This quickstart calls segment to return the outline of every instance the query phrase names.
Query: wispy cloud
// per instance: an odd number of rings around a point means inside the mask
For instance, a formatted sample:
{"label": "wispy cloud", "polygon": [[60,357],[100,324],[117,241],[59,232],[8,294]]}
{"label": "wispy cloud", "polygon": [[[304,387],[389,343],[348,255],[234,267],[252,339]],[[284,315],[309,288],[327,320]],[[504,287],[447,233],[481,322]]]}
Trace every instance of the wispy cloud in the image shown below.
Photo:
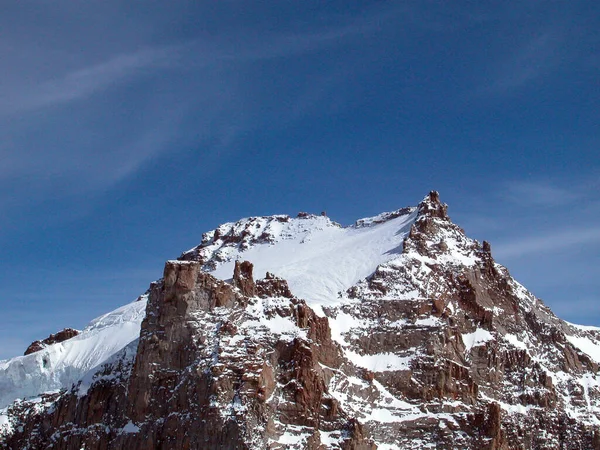
{"label": "wispy cloud", "polygon": [[534,254],[555,253],[569,248],[572,249],[577,246],[584,245],[596,245],[600,243],[600,227],[596,226],[564,230],[560,230],[545,234],[520,237],[512,239],[508,242],[499,242],[494,245],[494,256],[500,259],[505,259],[518,258]]}
{"label": "wispy cloud", "polygon": [[135,171],[144,161],[159,154],[173,137],[177,135],[183,112],[176,109],[169,111],[148,111],[146,119],[139,125],[131,128],[126,136],[115,136],[115,130],[106,130],[104,137],[89,125],[81,128],[70,127],[68,123],[70,116],[60,117],[57,122],[66,130],[52,130],[52,122],[39,124],[40,128],[37,132],[37,138],[32,141],[28,134],[29,128],[25,127],[15,132],[4,134],[10,144],[0,145],[0,153],[4,158],[4,163],[0,169],[0,182],[9,183],[19,183],[26,179],[28,191],[33,194],[38,188],[43,191],[45,185],[59,181],[66,182],[85,182],[77,187],[80,194],[113,184]]}
{"label": "wispy cloud", "polygon": [[560,56],[557,51],[559,40],[552,32],[546,32],[540,35],[535,36],[514,51],[506,60],[502,62],[498,68],[496,76],[492,81],[489,90],[493,92],[501,92],[517,88],[529,83],[544,75],[561,61]]}
{"label": "wispy cloud", "polygon": [[[397,16],[402,9],[391,7],[369,11],[359,18],[353,18],[346,23],[317,30],[281,32],[268,33],[254,37],[251,32],[201,39],[196,38],[177,45],[148,47],[132,52],[115,54],[103,60],[71,71],[47,80],[30,85],[5,86],[0,92],[0,114],[12,114],[84,99],[94,94],[145,73],[151,73],[157,70],[171,67],[178,63],[184,63],[188,68],[202,69],[226,62],[239,64],[282,57],[289,57],[304,53],[312,52],[331,45],[338,45],[346,40],[365,35],[381,29],[384,24]],[[23,74],[25,79],[29,78],[27,74]]]}
{"label": "wispy cloud", "polygon": [[524,87],[549,74],[565,61],[560,35],[555,32],[547,31],[534,36],[517,46],[507,55],[501,55],[491,61],[485,69],[479,69],[485,74],[478,87],[471,91],[471,94],[485,97],[502,95]]}
{"label": "wispy cloud", "polygon": [[[600,245],[600,226],[597,225],[600,212],[600,201],[589,194],[598,191],[598,180],[596,176],[582,175],[577,179],[554,179],[519,181],[511,180],[500,184],[493,193],[475,200],[476,207],[471,208],[478,213],[469,210],[460,216],[467,230],[480,238],[491,242],[494,256],[502,262],[541,258],[545,255],[558,255],[576,257],[583,250]],[[557,259],[556,264],[561,265]]]}
{"label": "wispy cloud", "polygon": [[0,112],[4,114],[11,114],[46,107],[59,105],[68,102],[85,98],[140,73],[143,69],[165,67],[177,52],[177,48],[150,48],[132,53],[116,55],[107,60],[67,73],[56,79],[51,79],[33,86],[24,86],[17,90],[5,93]]}
{"label": "wispy cloud", "polygon": [[505,190],[499,193],[505,199],[521,205],[546,206],[558,206],[572,202],[582,197],[584,193],[582,187],[577,185],[573,186],[569,189],[558,185],[543,181],[513,181],[505,183]]}
{"label": "wispy cloud", "polygon": [[[26,81],[0,87],[0,156],[3,161],[0,171],[0,187],[10,185],[17,194],[0,207],[4,210],[9,207],[43,200],[50,195],[67,197],[106,191],[135,173],[148,162],[170,151],[177,152],[173,142],[190,144],[208,160],[214,160],[210,152],[226,156],[241,135],[266,123],[270,127],[298,120],[327,96],[327,91],[338,85],[340,77],[349,75],[341,63],[323,69],[315,83],[297,86],[283,94],[288,98],[273,106],[273,111],[257,115],[253,107],[263,107],[260,95],[267,95],[266,103],[272,103],[273,89],[261,79],[246,78],[245,74],[254,70],[257,62],[282,58],[294,58],[344,43],[378,31],[398,16],[400,9],[395,7],[369,9],[361,16],[349,16],[334,25],[265,33],[255,36],[248,30],[225,35],[194,37],[176,44],[147,46],[137,51],[122,51],[102,58],[82,65],[56,60],[52,78],[40,80],[24,72],[20,78]],[[62,74],[60,69],[63,65],[75,68]],[[193,134],[188,130],[192,122],[195,128]]]}

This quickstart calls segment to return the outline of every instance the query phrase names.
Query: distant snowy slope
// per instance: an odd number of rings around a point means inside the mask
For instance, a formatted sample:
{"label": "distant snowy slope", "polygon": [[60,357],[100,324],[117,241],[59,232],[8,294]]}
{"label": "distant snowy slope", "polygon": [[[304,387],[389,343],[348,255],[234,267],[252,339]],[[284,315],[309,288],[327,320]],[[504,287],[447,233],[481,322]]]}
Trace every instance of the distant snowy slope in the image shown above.
{"label": "distant snowy slope", "polygon": [[69,386],[89,370],[101,363],[131,342],[138,338],[141,324],[145,314],[146,297],[138,301],[128,304],[95,319],[77,336],[63,342],[50,345],[42,350],[28,355],[0,361],[0,408],[4,408],[18,398],[26,398],[36,396],[41,393],[60,389]]}
{"label": "distant snowy slope", "polygon": [[202,245],[186,254],[194,254],[206,263],[204,268],[219,279],[231,279],[236,259],[245,260],[254,263],[254,273],[257,278],[263,278],[266,272],[271,272],[287,280],[293,293],[311,304],[329,304],[336,301],[339,292],[346,290],[375,271],[377,266],[392,259],[402,252],[403,241],[416,217],[416,208],[407,208],[391,213],[384,213],[372,218],[362,219],[348,227],[342,227],[326,217],[310,215],[293,218],[282,216],[252,218],[233,223],[226,224],[207,234]]}

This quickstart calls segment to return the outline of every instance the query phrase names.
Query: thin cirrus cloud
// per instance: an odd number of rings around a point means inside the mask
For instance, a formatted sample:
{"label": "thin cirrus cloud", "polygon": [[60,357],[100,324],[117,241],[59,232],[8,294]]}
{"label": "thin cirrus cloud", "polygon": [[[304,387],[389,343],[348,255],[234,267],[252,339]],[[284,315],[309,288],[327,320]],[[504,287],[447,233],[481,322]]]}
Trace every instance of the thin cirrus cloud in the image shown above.
{"label": "thin cirrus cloud", "polygon": [[473,231],[482,238],[492,242],[494,256],[505,262],[561,254],[577,255],[585,244],[587,249],[600,244],[600,229],[597,225],[597,219],[600,212],[600,203],[589,197],[589,193],[597,191],[598,182],[595,177],[576,180],[548,180],[508,181],[500,184],[491,197],[495,200],[490,202],[488,197],[480,199],[477,208],[479,214],[464,214],[463,218],[467,223],[467,228]]}
{"label": "thin cirrus cloud", "polygon": [[583,195],[583,187],[578,185],[569,189],[552,184],[548,182],[534,181],[514,181],[505,184],[505,189],[501,192],[501,196],[510,201],[521,205],[542,206],[557,206],[569,203],[575,201]]}
{"label": "thin cirrus cloud", "polygon": [[556,66],[561,61],[557,56],[558,42],[558,38],[548,31],[538,36],[532,38],[519,48],[503,63],[497,79],[492,82],[492,90],[499,91],[517,88],[535,80]]}
{"label": "thin cirrus cloud", "polygon": [[177,52],[177,48],[150,48],[127,54],[118,54],[106,60],[68,73],[57,79],[48,80],[32,87],[25,87],[9,96],[5,94],[6,98],[2,110],[2,114],[15,113],[47,107],[85,98],[114,84],[126,80],[142,70],[152,66],[156,68],[168,65],[169,61]]}
{"label": "thin cirrus cloud", "polygon": [[[18,83],[0,94],[4,99],[0,108],[0,153],[4,162],[0,172],[0,183],[21,182],[23,195],[13,197],[12,203],[39,201],[51,191],[84,194],[107,189],[132,175],[148,162],[170,150],[170,143],[177,139],[187,141],[208,139],[219,147],[229,147],[241,133],[260,125],[261,120],[273,123],[295,120],[319,101],[323,90],[311,85],[296,94],[298,101],[290,102],[295,108],[285,108],[271,118],[261,118],[244,110],[244,99],[250,93],[257,95],[243,76],[244,70],[258,61],[289,57],[339,45],[369,33],[376,32],[398,14],[398,9],[374,10],[361,18],[352,18],[339,25],[293,32],[267,33],[254,38],[243,38],[242,34],[191,39],[175,45],[147,47],[137,51],[120,53],[27,86]],[[102,99],[122,87],[138,96],[146,96],[145,103],[140,105],[135,97],[126,97],[110,106],[124,111],[128,109],[137,117],[135,124],[125,132],[118,133],[111,130],[125,125],[116,121]],[[196,120],[194,133],[185,132],[184,125],[190,111]],[[11,116],[33,118],[19,123],[15,129]],[[172,85],[170,81],[172,75],[183,81],[182,86]],[[145,77],[151,83],[135,91]],[[58,189],[47,189],[58,184],[68,187]],[[227,148],[219,148],[218,154],[227,154]],[[344,65],[332,66],[333,72]],[[323,75],[325,85],[330,76]]]}
{"label": "thin cirrus cloud", "polygon": [[510,242],[501,242],[495,245],[494,255],[500,259],[510,259],[542,254],[549,253],[555,253],[567,249],[572,249],[577,246],[584,245],[590,246],[600,244],[600,228],[595,226],[590,227],[576,228],[565,230],[561,230],[555,231],[538,236],[528,236],[510,240]]}
{"label": "thin cirrus cloud", "polygon": [[499,55],[497,59],[492,61],[486,72],[490,73],[475,92],[480,96],[498,96],[521,88],[551,73],[563,62],[564,55],[562,49],[561,37],[553,32],[544,32],[534,36],[515,46],[509,54],[504,56]]}
{"label": "thin cirrus cloud", "polygon": [[[321,29],[282,33],[267,33],[260,36],[252,37],[252,33],[239,32],[233,35],[201,39],[194,39],[175,45],[148,47],[133,52],[117,53],[103,60],[66,73],[61,76],[38,83],[32,86],[25,85],[9,86],[10,92],[2,92],[3,101],[0,113],[9,114],[46,107],[81,99],[142,74],[170,68],[201,70],[225,63],[242,64],[260,60],[291,56],[316,51],[327,46],[343,44],[346,40],[378,31],[403,11],[396,7],[389,7],[381,10],[370,11],[359,18],[353,18],[342,24]],[[28,74],[22,74],[22,78],[28,78]]]}

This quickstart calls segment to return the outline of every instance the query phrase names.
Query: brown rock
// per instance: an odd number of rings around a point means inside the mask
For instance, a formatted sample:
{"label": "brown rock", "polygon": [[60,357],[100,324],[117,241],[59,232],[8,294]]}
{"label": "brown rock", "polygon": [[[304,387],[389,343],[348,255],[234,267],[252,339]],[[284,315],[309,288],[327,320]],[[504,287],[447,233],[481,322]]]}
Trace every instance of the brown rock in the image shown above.
{"label": "brown rock", "polygon": [[41,341],[34,341],[26,350],[24,354],[25,355],[39,351],[49,345],[62,342],[78,335],[80,331],[70,328],[66,328],[54,334],[52,334],[47,338]]}
{"label": "brown rock", "polygon": [[286,280],[277,277],[271,273],[267,272],[265,278],[256,281],[256,295],[257,295],[263,298],[274,297],[280,297],[293,298],[293,295],[290,290]]}
{"label": "brown rock", "polygon": [[256,295],[256,287],[253,278],[253,264],[247,261],[239,262],[241,261],[236,261],[234,270],[233,279],[233,285],[238,288],[239,288],[243,295],[250,297]]}

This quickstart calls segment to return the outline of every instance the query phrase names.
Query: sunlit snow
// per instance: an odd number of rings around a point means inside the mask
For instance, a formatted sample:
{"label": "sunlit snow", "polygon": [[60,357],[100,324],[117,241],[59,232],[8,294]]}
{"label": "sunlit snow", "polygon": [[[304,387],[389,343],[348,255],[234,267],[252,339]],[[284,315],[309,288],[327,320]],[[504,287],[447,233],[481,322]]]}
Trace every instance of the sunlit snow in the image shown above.
{"label": "sunlit snow", "polygon": [[467,351],[469,351],[473,348],[493,339],[494,339],[490,332],[484,329],[478,328],[473,333],[463,334],[462,339]]}
{"label": "sunlit snow", "polygon": [[364,219],[359,222],[361,226],[345,227],[334,226],[330,220],[325,217],[317,217],[301,219],[293,219],[288,223],[281,224],[277,234],[283,238],[275,245],[265,244],[256,245],[243,252],[232,249],[231,260],[222,263],[211,273],[219,279],[231,279],[236,258],[253,262],[255,278],[262,278],[268,271],[287,280],[293,293],[311,304],[331,304],[337,300],[339,292],[344,292],[359,281],[373,273],[377,266],[392,259],[401,253],[403,241],[416,217],[416,211],[382,223],[373,223],[374,220]]}
{"label": "sunlit snow", "polygon": [[0,408],[7,406],[18,398],[27,398],[46,392],[68,387],[83,376],[87,372],[120,350],[132,341],[138,338],[142,320],[145,315],[146,300],[142,299],[119,308],[95,319],[77,336],[61,343],[50,345],[40,351],[0,362]]}

